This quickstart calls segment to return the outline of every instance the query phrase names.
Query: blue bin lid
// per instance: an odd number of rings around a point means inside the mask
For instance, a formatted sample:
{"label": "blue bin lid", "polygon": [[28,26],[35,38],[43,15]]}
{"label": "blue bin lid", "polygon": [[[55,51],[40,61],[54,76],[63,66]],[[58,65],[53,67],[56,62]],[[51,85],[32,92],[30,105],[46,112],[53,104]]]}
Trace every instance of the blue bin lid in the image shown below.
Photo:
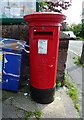
{"label": "blue bin lid", "polygon": [[2,48],[4,50],[12,51],[10,50],[15,51],[20,51],[18,52],[22,51],[22,50],[25,46],[26,42],[22,40],[19,40],[7,38],[0,38],[0,48]]}

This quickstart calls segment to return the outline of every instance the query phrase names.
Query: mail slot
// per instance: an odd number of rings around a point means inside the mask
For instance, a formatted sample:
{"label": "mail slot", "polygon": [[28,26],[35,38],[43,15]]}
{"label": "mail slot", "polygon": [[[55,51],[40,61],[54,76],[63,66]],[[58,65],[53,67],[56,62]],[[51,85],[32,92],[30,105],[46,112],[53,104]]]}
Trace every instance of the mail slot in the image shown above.
{"label": "mail slot", "polygon": [[49,36],[53,36],[53,32],[48,32],[44,31],[46,32],[43,32],[39,31],[41,32],[37,31],[39,32],[34,32],[34,36],[39,36],[39,35],[43,36],[41,35],[45,36],[48,35]]}
{"label": "mail slot", "polygon": [[60,23],[66,18],[63,14],[51,13],[46,13],[42,12],[44,13],[36,13],[24,16],[25,21],[27,21],[29,26],[29,34],[30,52],[30,83],[31,97],[36,101],[40,103],[49,103],[53,101],[54,99],[55,90],[56,82],[56,75],[57,67],[58,55],[59,37]]}

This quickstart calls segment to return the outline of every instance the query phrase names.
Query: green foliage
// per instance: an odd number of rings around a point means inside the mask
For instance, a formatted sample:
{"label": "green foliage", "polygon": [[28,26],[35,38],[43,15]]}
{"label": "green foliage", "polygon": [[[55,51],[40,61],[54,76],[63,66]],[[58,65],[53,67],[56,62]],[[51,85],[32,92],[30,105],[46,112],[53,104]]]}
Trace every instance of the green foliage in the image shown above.
{"label": "green foliage", "polygon": [[84,39],[84,20],[82,20],[82,28],[80,33],[81,37],[83,37]]}
{"label": "green foliage", "polygon": [[79,103],[78,105],[75,101],[74,103],[74,107],[75,107],[79,113],[80,109]]}
{"label": "green foliage", "polygon": [[32,111],[27,111],[29,112],[25,112],[25,118],[30,118],[32,115],[33,114]]}
{"label": "green foliage", "polygon": [[83,23],[77,24],[70,24],[72,25],[68,26],[67,31],[73,31],[74,33],[78,38],[79,39],[84,39],[84,21],[81,22]]}
{"label": "green foliage", "polygon": [[84,38],[79,36],[80,37],[76,37],[76,40],[80,40],[84,41]]}
{"label": "green foliage", "polygon": [[58,79],[58,75],[56,78],[56,88],[62,87],[61,86],[62,84],[61,83]]}
{"label": "green foliage", "polygon": [[61,87],[61,82],[59,81],[56,82],[56,87]]}
{"label": "green foliage", "polygon": [[76,87],[74,86],[75,87],[71,87],[68,91],[69,96],[71,97],[74,102],[77,101],[78,101],[78,91]]}
{"label": "green foliage", "polygon": [[[51,11],[56,12],[62,12],[62,10],[66,10],[71,6],[71,2],[60,1],[62,2],[58,1],[54,2],[55,1],[48,1],[47,0],[39,2],[39,7],[40,11],[53,12]],[[59,6],[60,8],[61,9],[58,8]]]}
{"label": "green foliage", "polygon": [[73,31],[76,36],[80,36],[80,33],[82,28],[82,24],[72,24],[68,27],[68,31]]}
{"label": "green foliage", "polygon": [[79,113],[80,107],[78,103],[78,90],[75,84],[71,81],[70,80],[68,74],[65,74],[65,85],[68,89],[67,94],[70,94],[68,95],[72,98],[74,105],[74,106],[77,110]]}
{"label": "green foliage", "polygon": [[81,57],[79,56],[76,58],[75,59],[74,64],[84,67],[84,64],[81,63]]}
{"label": "green foliage", "polygon": [[25,119],[30,118],[35,115],[35,118],[39,120],[41,118],[42,114],[43,113],[39,110],[35,110],[34,112],[31,111],[25,112]]}
{"label": "green foliage", "polygon": [[80,65],[81,64],[80,59],[81,59],[79,55],[77,58],[76,57],[74,63],[78,65]]}
{"label": "green foliage", "polygon": [[44,10],[44,6],[48,6],[49,5],[45,2],[39,2],[39,4],[40,8],[39,6],[40,11],[43,11]]}
{"label": "green foliage", "polygon": [[42,115],[42,112],[39,110],[35,110],[34,114],[37,119],[40,119]]}
{"label": "green foliage", "polygon": [[72,87],[74,87],[74,83],[73,82],[69,80],[68,75],[69,74],[65,74],[65,83],[64,83],[67,88],[70,89]]}

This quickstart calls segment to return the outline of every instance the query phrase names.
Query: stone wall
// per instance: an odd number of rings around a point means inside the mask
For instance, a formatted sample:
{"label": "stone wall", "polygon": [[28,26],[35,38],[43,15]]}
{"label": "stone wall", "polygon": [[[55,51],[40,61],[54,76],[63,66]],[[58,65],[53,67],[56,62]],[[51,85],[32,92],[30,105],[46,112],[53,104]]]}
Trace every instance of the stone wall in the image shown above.
{"label": "stone wall", "polygon": [[[11,38],[21,40],[26,40],[28,43],[29,44],[28,38],[29,40],[28,33],[28,27],[25,25],[3,25],[2,28],[2,37],[7,38]],[[67,52],[68,48],[69,40],[65,39],[62,39],[62,35],[60,40],[59,47],[59,53],[58,60],[57,75],[58,79],[62,84],[63,86],[64,82],[64,72],[66,67],[65,63],[66,63],[67,56]],[[30,55],[26,54],[26,58],[27,58],[25,62],[26,66],[23,73],[26,80],[27,76],[27,75],[29,71],[29,66],[28,68],[29,64],[29,56]]]}
{"label": "stone wall", "polygon": [[68,49],[69,41],[68,39],[60,39],[59,46],[58,60],[57,72],[57,76],[58,80],[62,83],[62,87],[64,84],[64,75],[66,66],[67,54]]}
{"label": "stone wall", "polygon": [[28,33],[27,29],[28,29],[27,25],[3,25],[2,28],[2,37],[7,38],[11,38],[19,40],[28,40]]}

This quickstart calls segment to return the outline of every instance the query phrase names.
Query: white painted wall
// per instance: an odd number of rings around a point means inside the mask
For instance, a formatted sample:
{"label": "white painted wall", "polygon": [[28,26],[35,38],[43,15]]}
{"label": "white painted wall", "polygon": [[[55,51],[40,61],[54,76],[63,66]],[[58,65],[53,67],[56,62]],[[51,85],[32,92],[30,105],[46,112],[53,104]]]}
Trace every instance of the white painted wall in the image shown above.
{"label": "white painted wall", "polygon": [[2,17],[2,15],[8,18],[22,18],[24,15],[32,13],[35,11],[36,11],[36,0],[17,0],[19,1],[15,0],[1,0],[0,3],[0,17]]}

